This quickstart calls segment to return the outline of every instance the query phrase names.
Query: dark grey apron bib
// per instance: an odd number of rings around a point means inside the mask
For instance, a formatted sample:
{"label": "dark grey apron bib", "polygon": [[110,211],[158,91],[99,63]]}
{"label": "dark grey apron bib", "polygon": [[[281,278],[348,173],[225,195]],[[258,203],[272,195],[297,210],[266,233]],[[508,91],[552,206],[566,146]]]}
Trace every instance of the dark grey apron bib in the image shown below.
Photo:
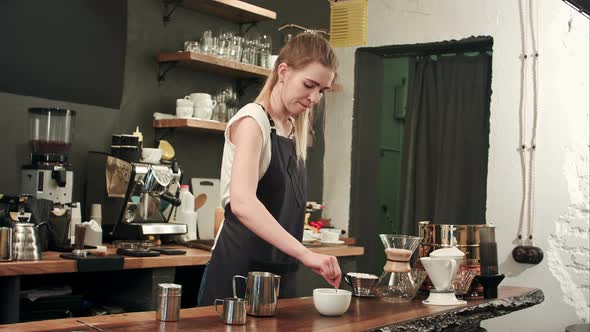
{"label": "dark grey apron bib", "polygon": [[[247,272],[254,271],[272,272],[281,276],[280,298],[295,297],[295,286],[294,273],[298,267],[298,262],[259,237],[242,224],[232,212],[230,203],[225,206],[225,220],[210,261],[205,270],[199,293],[199,305],[212,305],[215,299],[233,296],[232,291],[232,276],[237,275],[247,276]],[[302,241],[305,212],[306,184],[304,163],[298,161],[295,150],[295,144],[293,140],[277,135],[274,123],[269,115],[271,126],[270,142],[271,146],[271,159],[267,171],[258,183],[257,190],[257,197],[282,227],[298,240]],[[243,296],[243,282],[238,282],[238,296]]]}

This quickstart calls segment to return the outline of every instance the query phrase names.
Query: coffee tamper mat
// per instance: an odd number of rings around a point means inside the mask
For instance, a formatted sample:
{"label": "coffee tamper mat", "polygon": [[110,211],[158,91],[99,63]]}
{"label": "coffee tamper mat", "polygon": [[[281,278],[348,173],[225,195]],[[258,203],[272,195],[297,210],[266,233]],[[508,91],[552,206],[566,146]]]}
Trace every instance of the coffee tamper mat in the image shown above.
{"label": "coffee tamper mat", "polygon": [[159,252],[160,253],[166,255],[182,255],[186,254],[186,251],[181,249],[173,248],[158,247],[156,248],[151,248],[150,250]]}
{"label": "coffee tamper mat", "polygon": [[141,249],[119,248],[116,250],[117,255],[129,256],[138,257],[155,257],[160,256],[160,253],[156,251],[150,250]]}
{"label": "coffee tamper mat", "polygon": [[72,253],[59,254],[61,258],[77,260],[77,266],[78,272],[90,272],[109,271],[122,270],[124,263],[124,257],[116,255],[102,256],[89,255],[85,257],[79,256]]}

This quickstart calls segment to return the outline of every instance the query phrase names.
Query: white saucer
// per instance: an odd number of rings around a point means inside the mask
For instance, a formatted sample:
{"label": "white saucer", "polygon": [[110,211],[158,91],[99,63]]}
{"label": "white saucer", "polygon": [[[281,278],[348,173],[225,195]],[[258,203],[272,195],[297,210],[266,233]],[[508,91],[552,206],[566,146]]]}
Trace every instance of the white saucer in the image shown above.
{"label": "white saucer", "polygon": [[343,240],[338,240],[336,241],[320,241],[321,244],[326,245],[341,245],[345,243]]}
{"label": "white saucer", "polygon": [[421,302],[424,304],[431,305],[440,305],[444,306],[449,305],[459,305],[466,304],[466,301],[458,300],[453,292],[443,292],[431,291],[429,297]]}
{"label": "white saucer", "polygon": [[447,301],[442,302],[430,301],[428,299],[422,301],[423,304],[432,305],[459,305],[466,304],[467,302],[463,300]]}

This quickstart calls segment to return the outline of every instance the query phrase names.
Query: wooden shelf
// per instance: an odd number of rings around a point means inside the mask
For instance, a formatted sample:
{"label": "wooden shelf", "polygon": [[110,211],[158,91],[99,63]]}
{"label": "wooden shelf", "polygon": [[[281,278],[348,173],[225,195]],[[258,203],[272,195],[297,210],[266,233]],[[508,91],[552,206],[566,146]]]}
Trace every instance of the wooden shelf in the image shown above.
{"label": "wooden shelf", "polygon": [[238,23],[251,23],[268,20],[275,20],[277,16],[276,12],[241,1],[235,0],[182,0],[181,6],[188,9],[198,11],[204,13],[213,15]]}
{"label": "wooden shelf", "polygon": [[160,53],[158,56],[158,61],[160,64],[167,63],[185,63],[196,68],[216,73],[239,78],[260,78],[264,79],[271,74],[271,70],[264,68],[214,56],[205,54],[190,52],[175,52],[171,53]]}
{"label": "wooden shelf", "polygon": [[227,123],[222,123],[218,122],[208,121],[193,119],[161,119],[159,120],[153,120],[153,128],[193,128],[200,129],[204,131],[219,133],[224,133]]}

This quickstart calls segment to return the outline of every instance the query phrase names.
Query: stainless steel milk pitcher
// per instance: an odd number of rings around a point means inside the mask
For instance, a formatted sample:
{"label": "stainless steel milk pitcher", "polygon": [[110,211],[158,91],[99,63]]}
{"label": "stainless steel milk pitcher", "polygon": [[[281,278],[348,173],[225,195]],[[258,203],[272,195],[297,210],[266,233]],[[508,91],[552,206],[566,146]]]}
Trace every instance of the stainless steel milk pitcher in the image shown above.
{"label": "stainless steel milk pitcher", "polygon": [[246,282],[246,288],[244,297],[246,301],[246,310],[248,315],[257,316],[275,316],[277,308],[280,284],[280,276],[267,272],[249,272],[247,277],[239,275],[234,276],[232,281],[234,297],[237,297],[236,286],[236,278],[243,278]]}

